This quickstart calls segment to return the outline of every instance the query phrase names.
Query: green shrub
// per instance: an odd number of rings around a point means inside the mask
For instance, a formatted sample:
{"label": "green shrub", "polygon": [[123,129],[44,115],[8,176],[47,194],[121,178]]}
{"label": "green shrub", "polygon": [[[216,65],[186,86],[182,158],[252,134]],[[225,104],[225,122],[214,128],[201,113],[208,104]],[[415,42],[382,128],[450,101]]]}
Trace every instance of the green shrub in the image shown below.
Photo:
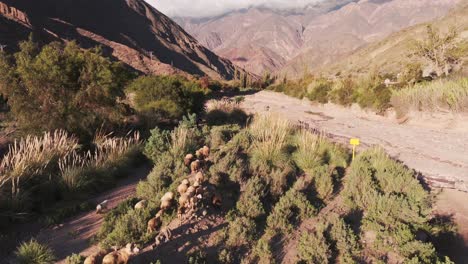
{"label": "green shrub", "polygon": [[28,242],[24,242],[19,246],[15,252],[16,258],[16,262],[20,264],[50,264],[54,263],[56,259],[52,250],[48,247],[40,243],[33,239]]}
{"label": "green shrub", "polygon": [[237,217],[232,221],[229,222],[228,231],[228,238],[226,242],[228,246],[234,247],[238,247],[243,245],[247,245],[251,244],[254,240],[256,234],[256,230],[257,226],[254,220],[250,218],[241,216],[242,217]]}
{"label": "green shrub", "polygon": [[369,77],[363,78],[358,81],[358,87],[354,95],[356,102],[363,108],[370,108],[375,110],[378,112],[383,112],[390,107],[390,101],[392,93],[391,89],[385,85],[382,77],[376,74],[371,74]]}
{"label": "green shrub", "polygon": [[303,221],[304,219],[312,217],[316,211],[313,205],[309,201],[306,196],[302,193],[293,188],[292,187],[285,195],[281,197],[277,204],[273,208],[272,212],[270,214],[267,219],[267,224],[268,228],[274,230],[278,230],[284,233],[287,233],[292,231],[295,225]]}
{"label": "green shrub", "polygon": [[339,80],[334,83],[329,94],[330,100],[334,103],[346,106],[350,106],[354,101],[353,100],[354,90],[356,89],[356,85],[352,78],[347,78],[345,79]]}
{"label": "green shrub", "polygon": [[163,121],[177,120],[187,113],[197,113],[203,110],[205,98],[205,92],[197,82],[190,81],[183,77],[179,76],[142,76],[130,83],[126,89],[126,93],[130,98],[134,107],[148,122],[152,126]]}
{"label": "green shrub", "polygon": [[198,250],[194,252],[189,254],[187,258],[187,263],[190,264],[206,264],[208,263],[206,257],[206,253],[199,250]]}
{"label": "green shrub", "polygon": [[330,92],[332,88],[332,84],[330,81],[322,79],[317,79],[308,85],[307,92],[307,98],[311,100],[312,101],[316,101],[320,103],[328,103],[329,99],[329,92]]}
{"label": "green shrub", "polygon": [[266,187],[264,182],[261,178],[257,177],[252,177],[247,183],[245,189],[242,193],[237,203],[236,207],[240,214],[249,218],[253,219],[257,219],[265,215],[265,210],[262,201],[266,194]]}
{"label": "green shrub", "polygon": [[147,222],[151,217],[151,213],[148,209],[142,210],[136,210],[132,209],[128,210],[126,214],[119,216],[115,221],[115,225],[111,232],[107,234],[105,238],[102,240],[101,245],[106,248],[109,248],[113,246],[124,247],[128,243],[135,243],[146,242],[149,238],[146,233]]}
{"label": "green shrub", "polygon": [[335,171],[330,172],[330,170],[328,166],[320,166],[313,170],[308,172],[312,174],[313,176],[313,182],[319,198],[323,200],[330,198],[333,192],[334,188],[334,181],[336,177],[333,172]]}
{"label": "green shrub", "polygon": [[298,251],[298,257],[303,261],[307,263],[321,263],[325,264],[329,263],[329,259],[331,258],[331,252],[322,231],[319,229],[314,232],[308,233],[307,232],[302,234],[299,240]]}
{"label": "green shrub", "polygon": [[241,128],[239,125],[235,124],[233,125],[229,125],[215,126],[210,129],[210,133],[206,141],[210,143],[210,147],[212,151],[218,150],[219,149],[233,138],[236,134],[240,132]]}
{"label": "green shrub", "polygon": [[65,261],[66,264],[82,264],[84,261],[85,259],[86,258],[78,254],[73,254],[69,256],[68,256]]}
{"label": "green shrub", "polygon": [[[18,121],[18,125],[25,130],[35,133],[42,131],[49,131],[57,129],[64,129],[83,138],[90,138],[94,132],[104,124],[108,127],[112,128],[121,123],[126,112],[125,107],[117,100],[124,96],[123,87],[131,78],[130,73],[119,63],[115,63],[103,57],[99,49],[83,50],[74,42],[68,42],[64,44],[53,42],[41,48],[30,40],[20,44],[20,51],[15,54],[13,62],[0,62],[3,66],[8,65],[9,70],[1,73],[8,75],[1,79],[0,90],[7,98],[13,117]],[[2,55],[1,59],[5,59]]]}

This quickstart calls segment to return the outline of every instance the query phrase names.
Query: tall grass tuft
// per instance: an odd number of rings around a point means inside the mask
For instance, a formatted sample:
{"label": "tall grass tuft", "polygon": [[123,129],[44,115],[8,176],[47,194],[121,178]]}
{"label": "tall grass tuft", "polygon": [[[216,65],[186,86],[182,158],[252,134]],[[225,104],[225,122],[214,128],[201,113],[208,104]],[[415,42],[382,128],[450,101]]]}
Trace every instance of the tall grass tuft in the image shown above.
{"label": "tall grass tuft", "polygon": [[261,115],[257,115],[249,127],[249,130],[253,138],[253,158],[262,163],[267,165],[278,164],[285,160],[285,156],[284,149],[288,142],[288,137],[291,132],[291,122],[276,115],[268,114]]}
{"label": "tall grass tuft", "polygon": [[48,132],[41,137],[33,136],[28,136],[16,141],[10,146],[8,151],[0,163],[0,188],[8,183],[12,185],[12,194],[19,194],[21,184],[37,175],[45,174],[52,164],[56,163],[60,159],[70,154],[78,148],[78,141],[75,137],[69,136],[64,130],[58,130],[52,133]]}
{"label": "tall grass tuft", "polygon": [[52,250],[48,247],[39,243],[35,240],[30,240],[29,242],[25,242],[21,244],[18,248],[15,253],[16,257],[16,263],[21,264],[51,264],[55,262],[55,257]]}
{"label": "tall grass tuft", "polygon": [[428,83],[420,84],[402,90],[394,91],[391,99],[391,103],[395,109],[399,117],[403,117],[411,111],[424,111],[435,112],[439,111],[462,112],[468,111],[468,78],[463,78],[456,80],[440,80]]}

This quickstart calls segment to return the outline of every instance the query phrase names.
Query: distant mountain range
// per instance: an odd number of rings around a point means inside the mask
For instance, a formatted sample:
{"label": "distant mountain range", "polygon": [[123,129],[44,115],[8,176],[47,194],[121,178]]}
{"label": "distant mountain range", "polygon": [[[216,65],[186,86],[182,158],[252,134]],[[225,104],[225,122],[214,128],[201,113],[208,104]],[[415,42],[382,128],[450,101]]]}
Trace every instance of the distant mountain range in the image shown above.
{"label": "distant mountain range", "polygon": [[261,74],[266,71],[271,72],[279,72],[290,75],[299,75],[306,71],[312,71],[334,63],[357,50],[400,30],[421,23],[433,20],[443,16],[461,1],[457,0],[364,0],[357,1],[346,0],[326,1],[300,9],[292,10],[277,10],[257,7],[239,11],[234,11],[214,18],[190,18],[178,17],[173,19],[178,23],[209,49],[254,73]]}
{"label": "distant mountain range", "polygon": [[235,71],[234,65],[228,60],[221,58],[202,45],[170,19],[142,0],[0,0],[0,45],[7,45],[7,49],[11,51],[17,49],[18,41],[27,39],[28,35],[33,31],[35,39],[42,42],[75,40],[84,48],[93,47],[97,45],[102,46],[105,54],[123,62],[136,70],[147,73],[167,74],[176,73],[198,75],[206,75],[220,79],[232,79]]}

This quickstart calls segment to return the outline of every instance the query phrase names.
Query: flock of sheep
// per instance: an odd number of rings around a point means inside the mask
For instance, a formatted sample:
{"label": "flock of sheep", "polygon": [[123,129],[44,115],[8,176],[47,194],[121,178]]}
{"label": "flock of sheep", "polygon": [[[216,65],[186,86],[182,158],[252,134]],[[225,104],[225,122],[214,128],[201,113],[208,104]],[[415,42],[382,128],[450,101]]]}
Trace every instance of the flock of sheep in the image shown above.
{"label": "flock of sheep", "polygon": [[[205,146],[196,151],[195,155],[191,154],[187,154],[184,159],[185,166],[190,166],[191,173],[189,177],[183,180],[177,188],[177,192],[179,196],[178,203],[177,216],[181,224],[185,221],[207,215],[207,206],[221,207],[222,203],[222,198],[219,192],[216,191],[215,187],[207,182],[203,170],[210,153],[209,147]],[[147,228],[148,233],[158,232],[153,248],[171,239],[171,229],[167,226],[162,228],[162,215],[175,205],[175,196],[173,192],[166,192],[161,199],[160,209],[153,218],[148,221]],[[96,264],[100,263],[107,264],[127,264],[131,256],[137,254],[140,250],[133,244],[126,244],[128,245],[124,248],[110,252],[102,250],[87,257],[84,264]],[[141,200],[134,206],[135,210],[146,208],[149,203],[145,200]],[[96,212],[101,213],[106,210],[108,201],[104,201],[96,207]]]}

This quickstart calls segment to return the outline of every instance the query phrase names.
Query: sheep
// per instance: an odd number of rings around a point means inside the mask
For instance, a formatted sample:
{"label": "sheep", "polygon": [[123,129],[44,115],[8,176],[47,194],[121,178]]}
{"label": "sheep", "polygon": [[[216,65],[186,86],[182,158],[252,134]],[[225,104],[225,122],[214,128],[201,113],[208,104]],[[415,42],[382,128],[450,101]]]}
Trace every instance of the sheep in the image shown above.
{"label": "sheep", "polygon": [[174,199],[174,193],[170,192],[166,192],[161,199],[161,203],[160,208],[164,211],[170,208],[172,204],[172,200]]}
{"label": "sheep", "polygon": [[202,172],[198,172],[195,176],[195,183],[196,181],[199,185],[200,184],[204,182],[204,176]]}
{"label": "sheep", "polygon": [[190,185],[186,184],[181,183],[177,188],[177,192],[181,195],[185,193],[187,190],[189,186]]}
{"label": "sheep", "polygon": [[136,210],[143,209],[147,207],[147,200],[143,200],[139,201],[136,205],[135,203],[134,209]]}
{"label": "sheep", "polygon": [[156,245],[157,246],[170,240],[172,236],[172,233],[170,228],[166,226],[166,227],[161,228],[161,230],[158,235],[157,235],[155,239],[155,244],[153,245],[153,249]]}
{"label": "sheep", "polygon": [[127,264],[131,256],[139,252],[139,249],[137,248],[132,244],[126,244],[128,245],[124,248],[117,251],[112,252],[106,255],[103,259],[102,264]]}
{"label": "sheep", "polygon": [[196,151],[195,154],[196,157],[201,160],[204,159],[203,152],[202,154],[202,149],[200,149]]}
{"label": "sheep", "polygon": [[102,261],[105,255],[106,255],[110,252],[102,249],[97,252],[88,256],[84,261],[84,264],[98,264],[102,263]]}
{"label": "sheep", "polygon": [[194,161],[190,164],[191,172],[194,173],[199,171],[200,169],[200,160],[196,160]]}
{"label": "sheep", "polygon": [[184,207],[189,200],[190,196],[189,198],[188,194],[184,194],[180,196],[179,199],[179,208],[180,208]]}
{"label": "sheep", "polygon": [[103,213],[103,211],[107,210],[108,202],[110,201],[106,200],[102,202],[96,206],[96,213],[98,214]]}
{"label": "sheep", "polygon": [[161,201],[168,200],[169,200],[169,201],[174,199],[174,193],[172,192],[166,192],[161,199]]}
{"label": "sheep", "polygon": [[190,184],[189,181],[190,180],[184,179],[181,184],[188,185]]}
{"label": "sheep", "polygon": [[194,193],[195,195],[196,189],[194,186],[190,186],[187,190],[186,194],[190,197],[193,196]]}
{"label": "sheep", "polygon": [[152,233],[159,229],[161,227],[162,223],[161,219],[157,214],[156,217],[150,219],[147,224],[147,231],[148,233]]}
{"label": "sheep", "polygon": [[163,210],[159,210],[156,214],[155,218],[156,217],[161,217],[163,215],[164,211]]}
{"label": "sheep", "polygon": [[222,198],[220,193],[216,192],[215,192],[212,198],[212,205],[218,208],[222,206]]}
{"label": "sheep", "polygon": [[207,146],[203,146],[202,151],[203,156],[206,158],[209,156],[210,152],[210,148]]}
{"label": "sheep", "polygon": [[189,166],[193,159],[194,159],[194,155],[192,154],[187,154],[184,159],[184,162],[185,166]]}

